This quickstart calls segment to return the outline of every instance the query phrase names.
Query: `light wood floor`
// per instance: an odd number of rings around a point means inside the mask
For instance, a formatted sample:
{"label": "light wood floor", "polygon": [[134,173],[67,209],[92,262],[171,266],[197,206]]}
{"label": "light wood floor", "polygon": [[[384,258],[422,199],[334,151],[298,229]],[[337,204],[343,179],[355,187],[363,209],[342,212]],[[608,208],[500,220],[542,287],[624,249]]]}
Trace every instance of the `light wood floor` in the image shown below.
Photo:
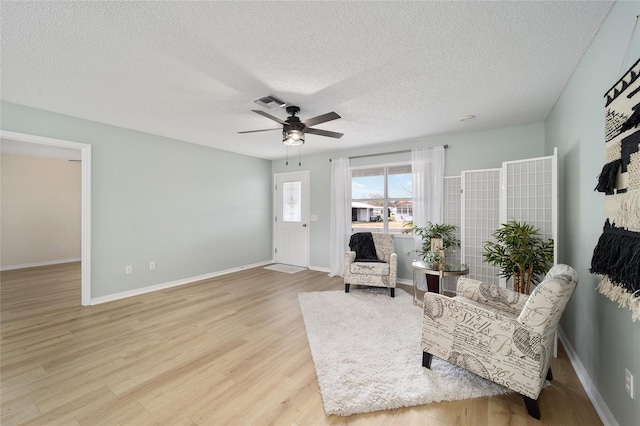
{"label": "light wood floor", "polygon": [[1,424],[5,426],[21,424],[108,425],[124,424],[205,425],[249,424],[308,425],[314,424],[419,425],[602,425],[579,382],[563,350],[553,362],[554,382],[540,394],[541,422],[528,417],[521,397],[514,395],[433,404],[348,417],[325,416],[297,298],[298,292],[342,290],[342,279],[328,277],[326,273],[305,271],[293,275],[256,268],[192,284],[91,307],[80,307],[80,270],[78,263],[1,272]]}

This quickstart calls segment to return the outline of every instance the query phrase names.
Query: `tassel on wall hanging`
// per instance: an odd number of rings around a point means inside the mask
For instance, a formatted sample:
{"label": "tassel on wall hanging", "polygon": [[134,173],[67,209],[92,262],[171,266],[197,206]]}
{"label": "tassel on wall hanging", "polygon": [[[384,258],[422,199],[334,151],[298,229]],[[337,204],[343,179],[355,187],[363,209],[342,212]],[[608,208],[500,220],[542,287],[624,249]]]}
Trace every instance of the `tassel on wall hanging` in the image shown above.
{"label": "tassel on wall hanging", "polygon": [[592,273],[602,274],[603,278],[598,287],[601,294],[618,303],[621,308],[631,309],[633,321],[640,320],[640,58],[605,95],[606,131],[606,162],[598,179],[596,190],[605,193],[605,213],[606,219],[602,234],[594,250],[590,269]]}

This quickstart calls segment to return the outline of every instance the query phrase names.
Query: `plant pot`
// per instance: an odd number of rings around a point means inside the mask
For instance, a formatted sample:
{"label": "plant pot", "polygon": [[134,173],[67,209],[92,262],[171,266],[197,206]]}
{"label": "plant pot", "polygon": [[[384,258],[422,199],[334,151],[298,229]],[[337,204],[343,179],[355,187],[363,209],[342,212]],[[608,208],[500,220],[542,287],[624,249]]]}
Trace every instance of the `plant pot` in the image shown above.
{"label": "plant pot", "polygon": [[427,286],[427,290],[428,292],[439,293],[440,281],[439,276],[435,275],[425,274]]}

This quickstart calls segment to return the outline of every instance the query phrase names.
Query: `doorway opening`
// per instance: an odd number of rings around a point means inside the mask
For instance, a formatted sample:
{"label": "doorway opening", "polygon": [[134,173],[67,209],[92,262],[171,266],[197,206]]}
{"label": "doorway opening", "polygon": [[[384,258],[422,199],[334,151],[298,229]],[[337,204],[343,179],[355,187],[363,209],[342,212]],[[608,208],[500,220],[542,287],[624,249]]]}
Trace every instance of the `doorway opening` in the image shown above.
{"label": "doorway opening", "polygon": [[81,305],[86,306],[91,305],[91,196],[91,145],[83,143],[13,132],[0,130],[0,139],[37,144],[46,147],[55,147],[79,150],[81,161]]}

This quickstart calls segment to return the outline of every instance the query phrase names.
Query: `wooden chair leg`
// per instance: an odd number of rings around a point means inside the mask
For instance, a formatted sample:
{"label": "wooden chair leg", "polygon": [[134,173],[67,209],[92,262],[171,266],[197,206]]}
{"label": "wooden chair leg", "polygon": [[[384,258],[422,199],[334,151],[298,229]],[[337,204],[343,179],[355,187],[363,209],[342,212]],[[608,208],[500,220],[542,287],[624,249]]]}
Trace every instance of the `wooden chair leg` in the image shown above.
{"label": "wooden chair leg", "polygon": [[551,381],[553,380],[553,377],[552,372],[550,366],[549,368],[546,376],[546,380]]}
{"label": "wooden chair leg", "polygon": [[540,420],[540,412],[539,408],[538,401],[530,398],[524,395],[523,396],[523,397],[528,413],[531,417],[533,417],[538,420]]}
{"label": "wooden chair leg", "polygon": [[422,365],[422,366],[427,368],[429,369],[431,368],[432,356],[433,358],[432,354],[425,352],[423,352]]}
{"label": "wooden chair leg", "polygon": [[346,283],[345,284],[345,293],[349,293],[350,289],[350,284]]}
{"label": "wooden chair leg", "polygon": [[393,299],[395,296],[395,288],[390,288],[390,295]]}

